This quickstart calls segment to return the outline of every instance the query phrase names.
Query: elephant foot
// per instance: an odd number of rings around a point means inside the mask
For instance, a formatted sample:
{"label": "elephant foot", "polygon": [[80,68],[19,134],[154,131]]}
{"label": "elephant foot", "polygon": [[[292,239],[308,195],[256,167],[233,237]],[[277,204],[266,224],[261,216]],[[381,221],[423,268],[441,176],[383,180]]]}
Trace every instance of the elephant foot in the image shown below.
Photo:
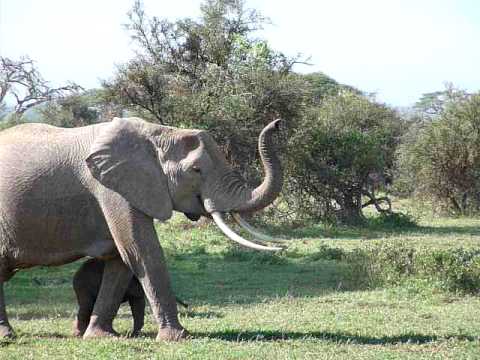
{"label": "elephant foot", "polygon": [[165,328],[160,328],[156,339],[158,341],[179,341],[187,339],[189,335],[188,331],[181,327],[180,328],[174,327],[163,327]]}
{"label": "elephant foot", "polygon": [[75,320],[73,324],[73,336],[78,337],[82,337],[84,334],[88,326],[88,322],[84,322],[77,320]]}
{"label": "elephant foot", "polygon": [[0,339],[11,339],[15,337],[15,332],[14,334],[13,330],[9,324],[0,324]]}
{"label": "elephant foot", "polygon": [[134,338],[139,336],[141,332],[140,330],[133,330],[135,331],[128,332],[127,335],[128,338]]}
{"label": "elephant foot", "polygon": [[98,317],[92,315],[89,325],[83,335],[84,339],[96,338],[107,337],[118,337],[119,335],[112,327],[111,323],[106,324],[99,321]]}
{"label": "elephant foot", "polygon": [[106,337],[118,337],[119,335],[117,332],[112,329],[103,329],[99,327],[88,327],[84,334],[83,335],[83,339],[99,338]]}
{"label": "elephant foot", "polygon": [[81,331],[80,329],[74,327],[73,330],[73,335],[74,337],[78,337],[79,338],[83,336],[85,331]]}

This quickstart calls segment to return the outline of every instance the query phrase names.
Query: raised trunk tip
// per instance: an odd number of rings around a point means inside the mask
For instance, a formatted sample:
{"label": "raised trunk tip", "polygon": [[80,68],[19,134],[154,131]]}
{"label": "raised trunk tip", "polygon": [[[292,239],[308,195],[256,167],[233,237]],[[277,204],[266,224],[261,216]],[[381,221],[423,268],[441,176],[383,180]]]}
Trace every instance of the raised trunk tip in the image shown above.
{"label": "raised trunk tip", "polygon": [[272,203],[280,193],[283,185],[283,171],[273,143],[273,136],[280,126],[281,120],[277,119],[268,124],[262,131],[259,136],[258,145],[258,150],[260,154],[264,172],[264,178],[261,184],[256,188],[252,190],[247,188],[244,194],[245,201],[233,210],[237,212],[253,212],[264,208]]}

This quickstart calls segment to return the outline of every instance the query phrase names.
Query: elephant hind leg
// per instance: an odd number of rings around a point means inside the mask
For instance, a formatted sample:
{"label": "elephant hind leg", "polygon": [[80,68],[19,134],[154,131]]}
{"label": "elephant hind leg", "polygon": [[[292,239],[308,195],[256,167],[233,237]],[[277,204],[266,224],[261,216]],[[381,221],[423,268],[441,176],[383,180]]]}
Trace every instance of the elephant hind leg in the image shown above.
{"label": "elephant hind leg", "polygon": [[5,297],[4,299],[3,281],[0,281],[0,339],[3,338],[10,338],[14,337],[14,333],[12,328],[8,321],[6,310]]}

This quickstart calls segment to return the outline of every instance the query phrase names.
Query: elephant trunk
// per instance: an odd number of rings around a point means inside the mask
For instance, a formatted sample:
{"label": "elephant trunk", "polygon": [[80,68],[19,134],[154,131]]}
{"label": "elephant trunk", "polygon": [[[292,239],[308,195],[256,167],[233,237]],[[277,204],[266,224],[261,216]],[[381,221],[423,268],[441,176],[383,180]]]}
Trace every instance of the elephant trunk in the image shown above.
{"label": "elephant trunk", "polygon": [[254,189],[244,188],[240,197],[243,200],[231,211],[242,213],[252,212],[263,209],[274,201],[281,191],[283,183],[283,171],[273,144],[273,135],[278,128],[281,120],[277,119],[266,126],[262,131],[259,137],[258,147],[265,175],[262,183]]}
{"label": "elephant trunk", "polygon": [[[282,188],[283,180],[283,172],[273,144],[273,135],[279,127],[280,120],[275,120],[266,126],[262,131],[259,137],[258,147],[262,162],[265,176],[261,184],[257,187],[253,189],[246,185],[245,180],[237,173],[228,169],[219,176],[214,196],[208,197],[204,200],[204,207],[211,215],[213,219],[222,232],[232,240],[242,245],[253,249],[267,251],[279,251],[285,248],[281,246],[272,246],[264,245],[249,241],[234,232],[223,219],[223,213],[230,212],[235,215],[252,212],[262,209],[271,204],[279,194]],[[266,236],[256,231],[252,231],[255,237],[263,240],[267,240]],[[240,223],[245,227],[245,223],[241,217]],[[253,227],[247,226],[251,234]]]}

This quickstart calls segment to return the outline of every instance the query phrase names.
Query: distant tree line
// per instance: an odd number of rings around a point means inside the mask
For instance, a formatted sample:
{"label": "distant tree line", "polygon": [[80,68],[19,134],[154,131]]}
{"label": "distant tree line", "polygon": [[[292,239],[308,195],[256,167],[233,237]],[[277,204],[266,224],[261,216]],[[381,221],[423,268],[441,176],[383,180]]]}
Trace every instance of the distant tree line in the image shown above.
{"label": "distant tree line", "polygon": [[84,90],[74,83],[51,89],[28,58],[16,62],[3,57],[0,72],[0,102],[4,107],[7,95],[13,100],[14,108],[8,114],[0,108],[0,128],[26,120],[27,109],[34,108],[44,122],[63,127],[81,126],[109,120],[115,116],[138,116],[160,124],[208,129],[223,148],[230,162],[253,183],[260,181],[261,175],[256,146],[258,133],[271,119],[282,118],[285,124],[278,141],[285,168],[285,190],[274,211],[277,218],[292,220],[308,219],[350,222],[363,221],[365,208],[370,206],[386,216],[393,213],[389,194],[427,199],[440,210],[462,214],[480,211],[480,132],[480,93],[470,94],[448,85],[446,90],[424,95],[409,113],[402,113],[376,101],[374,96],[338,82],[322,73],[300,74],[293,71],[294,65],[303,61],[300,56],[290,57],[271,48],[267,42],[253,36],[268,20],[255,10],[246,8],[241,0],[205,0],[201,6],[201,18],[172,21],[146,15],[141,1],[135,1],[125,26],[133,41],[136,55],[128,62],[117,67],[112,78],[105,80],[99,89]]}

